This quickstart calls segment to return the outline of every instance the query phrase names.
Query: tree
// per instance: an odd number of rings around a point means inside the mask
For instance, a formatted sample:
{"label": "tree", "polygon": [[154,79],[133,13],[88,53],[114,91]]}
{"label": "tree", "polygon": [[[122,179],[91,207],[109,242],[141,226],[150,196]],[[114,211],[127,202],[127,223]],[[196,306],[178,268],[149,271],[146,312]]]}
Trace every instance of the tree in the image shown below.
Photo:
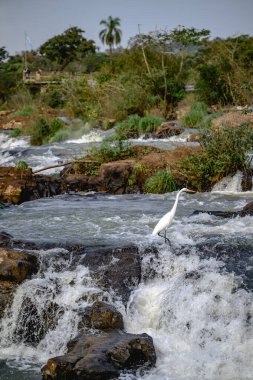
{"label": "tree", "polygon": [[7,57],[8,59],[8,53],[5,47],[1,47],[0,50],[0,62],[6,59]]}
{"label": "tree", "polygon": [[100,31],[99,36],[103,44],[105,44],[109,46],[110,55],[111,55],[113,50],[114,46],[120,44],[121,40],[122,31],[119,28],[120,24],[120,20],[118,17],[114,18],[110,16],[109,15],[108,20],[104,20],[104,19],[100,21],[100,25],[102,25],[106,27]]}
{"label": "tree", "polygon": [[204,48],[198,52],[197,63],[197,68],[199,72],[199,77],[197,81],[197,92],[201,99],[209,104],[217,103],[222,105],[227,104],[251,104],[253,99],[252,93],[253,85],[253,37],[246,35],[230,38],[223,40],[219,38],[212,41],[206,41]]}
{"label": "tree", "polygon": [[39,48],[39,52],[47,58],[51,60],[56,62],[61,65],[61,70],[64,70],[67,65],[74,60],[85,56],[90,53],[94,53],[96,49],[95,44],[93,40],[88,40],[82,36],[84,32],[82,29],[75,27],[71,27],[65,31],[61,34],[53,37],[47,41]]}
{"label": "tree", "polygon": [[130,48],[141,48],[147,72],[147,76],[150,80],[154,93],[162,99],[163,103],[163,116],[167,118],[175,117],[174,112],[177,102],[183,98],[185,82],[187,78],[189,70],[189,58],[195,54],[200,44],[208,37],[210,32],[206,29],[198,30],[194,28],[187,28],[180,26],[169,32],[161,30],[157,30],[146,35],[140,33],[136,36],[130,39],[129,44]]}

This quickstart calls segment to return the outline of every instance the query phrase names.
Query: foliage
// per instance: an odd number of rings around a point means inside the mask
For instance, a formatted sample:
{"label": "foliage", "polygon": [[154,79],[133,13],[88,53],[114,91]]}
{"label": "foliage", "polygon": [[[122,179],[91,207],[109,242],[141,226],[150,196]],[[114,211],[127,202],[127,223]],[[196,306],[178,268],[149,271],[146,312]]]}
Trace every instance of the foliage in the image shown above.
{"label": "foliage", "polygon": [[54,135],[62,129],[64,128],[64,123],[60,120],[57,118],[53,118],[50,124],[45,119],[41,118],[36,120],[34,124],[32,126],[30,132],[31,137],[30,141],[31,145],[40,145],[48,143],[51,139],[53,139]]}
{"label": "foliage", "polygon": [[128,185],[131,186],[137,185],[142,191],[142,189],[148,175],[149,171],[143,163],[137,162],[134,166],[131,174],[129,177],[128,181]]}
{"label": "foliage", "polygon": [[141,117],[137,115],[131,115],[125,120],[118,124],[115,129],[115,138],[117,139],[121,139],[123,140],[131,138],[137,138],[142,135],[146,133],[151,133],[159,126],[160,126],[164,119],[159,117],[153,116],[149,116]]}
{"label": "foliage", "polygon": [[54,108],[58,108],[63,107],[64,103],[65,103],[60,86],[56,86],[52,85],[47,87],[45,92],[42,94],[41,99],[47,106]]}
{"label": "foliage", "polygon": [[8,54],[8,53],[5,47],[0,47],[0,62],[5,60],[6,58],[7,60]]}
{"label": "foliage", "polygon": [[201,102],[196,102],[191,105],[190,110],[186,116],[181,120],[183,124],[191,128],[196,127],[201,123],[207,114],[208,108],[208,107],[205,103]]}
{"label": "foliage", "polygon": [[253,70],[253,37],[246,35],[242,35],[234,38],[228,38],[224,40],[218,38],[212,41],[206,41],[203,49],[199,50],[196,62],[196,68],[199,73],[199,77],[197,81],[197,91],[200,99],[210,104],[251,104],[253,98],[252,94],[253,82],[252,78]]}
{"label": "foliage", "polygon": [[133,150],[130,144],[128,143],[124,143],[120,140],[112,144],[107,141],[103,141],[100,147],[92,147],[88,152],[88,156],[90,157],[101,164],[104,163],[118,160],[123,159],[130,157],[134,154]]}
{"label": "foliage", "polygon": [[34,112],[34,107],[31,105],[27,105],[23,107],[19,110],[14,113],[14,117],[21,117],[19,116],[26,117],[31,116]]}
{"label": "foliage", "polygon": [[249,167],[246,157],[247,152],[253,150],[253,128],[246,124],[243,124],[236,127],[223,127],[216,129],[209,134],[202,135],[202,145],[203,149],[201,152],[192,155],[187,158],[182,160],[181,165],[181,170],[187,179],[190,185],[200,191],[210,190],[213,185],[227,175],[234,174],[237,170],[248,171]]}
{"label": "foliage", "polygon": [[16,167],[17,169],[21,169],[25,170],[23,169],[28,169],[29,167],[27,163],[25,161],[21,160],[16,164],[15,168]]}
{"label": "foliage", "polygon": [[42,45],[39,50],[41,54],[50,60],[55,61],[61,65],[61,71],[72,61],[79,57],[83,57],[89,53],[95,53],[95,46],[94,41],[85,39],[83,36],[84,31],[82,29],[75,27],[70,27],[61,34],[55,36],[51,38]]}
{"label": "foliage", "polygon": [[189,73],[190,66],[188,64],[192,46],[201,44],[203,39],[209,36],[210,31],[203,29],[199,31],[194,28],[187,28],[180,26],[169,32],[157,30],[146,35],[140,33],[129,41],[132,48],[141,48],[145,64],[147,76],[149,77],[153,90],[160,98],[164,105],[163,116],[168,117],[174,116],[174,111],[178,101],[182,99],[184,95],[184,90],[185,82]]}
{"label": "foliage", "polygon": [[157,172],[147,180],[147,181],[144,188],[146,193],[156,193],[160,194],[177,190],[177,186],[172,174],[170,170],[168,169],[166,170],[162,170]]}
{"label": "foliage", "polygon": [[114,18],[110,15],[107,20],[102,20],[100,21],[100,25],[102,25],[106,27],[100,31],[99,36],[103,44],[105,44],[109,46],[110,53],[113,53],[112,52],[114,45],[118,45],[121,41],[121,37],[122,33],[120,29],[119,28],[120,24],[120,20],[118,17]]}
{"label": "foliage", "polygon": [[12,138],[15,138],[21,135],[22,131],[20,128],[17,128],[13,130],[12,131],[10,135]]}

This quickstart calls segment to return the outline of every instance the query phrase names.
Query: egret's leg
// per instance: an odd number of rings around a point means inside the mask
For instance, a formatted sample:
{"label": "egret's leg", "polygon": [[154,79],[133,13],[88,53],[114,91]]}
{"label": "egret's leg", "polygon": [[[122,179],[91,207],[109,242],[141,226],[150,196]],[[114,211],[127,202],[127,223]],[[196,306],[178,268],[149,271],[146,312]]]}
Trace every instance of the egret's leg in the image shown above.
{"label": "egret's leg", "polygon": [[168,237],[167,239],[166,233],[166,229],[163,236],[161,233],[158,233],[159,236],[165,239],[165,243],[168,242],[171,247],[171,243],[169,239]]}

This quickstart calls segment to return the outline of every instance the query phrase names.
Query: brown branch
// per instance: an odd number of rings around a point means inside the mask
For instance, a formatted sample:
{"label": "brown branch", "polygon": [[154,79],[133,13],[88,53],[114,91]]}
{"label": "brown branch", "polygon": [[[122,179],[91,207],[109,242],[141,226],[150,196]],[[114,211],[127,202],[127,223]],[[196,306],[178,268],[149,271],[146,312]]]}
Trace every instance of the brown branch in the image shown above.
{"label": "brown branch", "polygon": [[98,161],[88,160],[75,160],[77,161],[72,161],[60,164],[57,164],[45,167],[37,170],[32,173],[35,174],[36,174],[42,171],[48,170],[49,169],[58,167],[65,166],[72,164],[84,162],[85,163],[99,163]]}

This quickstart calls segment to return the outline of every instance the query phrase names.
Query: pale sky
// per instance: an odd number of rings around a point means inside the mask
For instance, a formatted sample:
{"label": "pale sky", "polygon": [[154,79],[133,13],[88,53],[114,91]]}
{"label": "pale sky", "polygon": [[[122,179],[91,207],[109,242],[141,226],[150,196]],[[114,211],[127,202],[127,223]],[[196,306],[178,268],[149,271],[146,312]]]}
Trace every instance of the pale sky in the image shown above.
{"label": "pale sky", "polygon": [[25,31],[32,44],[33,49],[37,49],[42,44],[54,35],[62,33],[71,26],[76,26],[86,31],[84,35],[87,39],[93,39],[98,47],[104,50],[99,39],[98,34],[101,29],[99,23],[101,19],[106,19],[110,16],[121,18],[122,41],[121,45],[126,48],[128,39],[138,34],[138,23],[142,33],[147,33],[156,29],[165,29],[170,30],[180,25],[200,29],[204,28],[211,30],[211,38],[218,37],[224,38],[241,34],[253,35],[253,0],[0,0],[0,47],[5,46],[8,52],[12,54],[25,50]]}

